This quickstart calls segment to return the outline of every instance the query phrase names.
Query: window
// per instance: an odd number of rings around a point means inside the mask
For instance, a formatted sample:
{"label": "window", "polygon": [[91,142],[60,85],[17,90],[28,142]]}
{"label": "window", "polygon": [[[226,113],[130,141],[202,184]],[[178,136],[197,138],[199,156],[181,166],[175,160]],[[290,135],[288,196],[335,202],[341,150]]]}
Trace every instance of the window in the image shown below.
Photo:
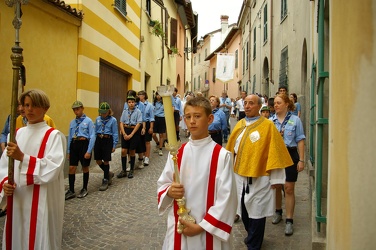
{"label": "window", "polygon": [[238,67],[238,50],[236,50],[235,53],[235,69],[239,68]]}
{"label": "window", "polygon": [[201,61],[201,54],[199,52],[198,57],[198,63],[202,62]]}
{"label": "window", "polygon": [[216,78],[216,68],[211,69],[213,70],[212,73],[212,82],[214,82],[215,84]]}
{"label": "window", "polygon": [[252,89],[252,93],[255,93],[256,83],[256,75],[253,75],[253,80]]}
{"label": "window", "polygon": [[146,10],[150,17],[151,17],[151,0],[146,0]]}
{"label": "window", "polygon": [[243,76],[245,73],[245,47],[243,47],[243,58],[242,62],[243,60],[243,66],[242,64],[243,68],[242,66]]}
{"label": "window", "polygon": [[115,0],[115,9],[119,11],[123,16],[126,16],[127,15],[126,8],[126,0]]}
{"label": "window", "polygon": [[205,85],[207,81],[207,72],[205,72],[204,78],[205,76],[204,80],[205,78]]}
{"label": "window", "polygon": [[194,86],[193,90],[196,90],[196,78],[194,78]]}
{"label": "window", "polygon": [[207,47],[205,50],[205,58],[207,58]]}
{"label": "window", "polygon": [[249,43],[247,40],[246,47],[246,68],[248,71],[249,57]]}
{"label": "window", "polygon": [[283,85],[287,86],[288,84],[288,47],[285,47],[281,52],[280,66],[279,75],[279,84],[280,86]]}
{"label": "window", "polygon": [[264,44],[267,40],[268,38],[268,26],[267,28],[268,21],[267,6],[268,5],[265,5],[264,9],[263,13],[264,11],[264,18],[263,29],[264,35],[263,40]]}
{"label": "window", "polygon": [[287,0],[281,0],[281,20],[283,20],[287,15]]}
{"label": "window", "polygon": [[194,56],[194,65],[196,65],[196,58],[198,57]]}
{"label": "window", "polygon": [[172,17],[170,23],[171,29],[170,46],[171,47],[177,47],[177,20],[173,18]]}
{"label": "window", "polygon": [[253,59],[257,58],[256,57],[256,28],[255,26],[253,33]]}

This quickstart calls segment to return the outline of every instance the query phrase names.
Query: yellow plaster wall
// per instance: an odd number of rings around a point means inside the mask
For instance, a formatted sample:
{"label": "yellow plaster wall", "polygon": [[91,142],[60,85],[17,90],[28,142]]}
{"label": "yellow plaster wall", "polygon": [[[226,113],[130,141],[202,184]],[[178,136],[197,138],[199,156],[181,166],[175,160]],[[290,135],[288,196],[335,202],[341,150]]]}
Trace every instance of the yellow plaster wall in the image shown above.
{"label": "yellow plaster wall", "polygon": [[[26,68],[26,90],[36,88],[44,90],[50,98],[51,107],[47,114],[52,117],[60,131],[67,134],[68,130],[69,122],[72,118],[72,112],[70,107],[76,98],[77,58],[77,50],[78,30],[77,21],[56,8],[41,1],[34,2],[30,1],[28,5],[22,6],[23,15],[22,20],[23,23],[20,30],[20,45],[23,49],[24,64]],[[11,47],[14,45],[15,33],[12,23],[14,15],[13,9],[6,6],[4,1],[0,1],[0,87],[2,95],[2,102],[8,107],[2,111],[0,115],[0,125],[2,129],[6,117],[10,112],[12,76],[12,64],[10,59],[11,51]]]}
{"label": "yellow plaster wall", "polygon": [[106,61],[124,71],[130,74],[128,86],[129,89],[141,82],[140,57],[140,50],[139,46],[140,34],[140,1],[127,1],[127,17],[132,21],[128,21],[113,7],[113,1],[109,0],[100,0],[96,1],[83,1],[81,7],[85,15],[80,31],[80,35],[78,43],[78,61],[77,98],[81,99],[86,106],[85,113],[93,119],[98,115],[97,108],[99,100],[99,80],[100,60]]}
{"label": "yellow plaster wall", "polygon": [[342,0],[331,0],[330,5],[330,100],[329,163],[329,182],[327,238],[327,249],[373,249],[376,244],[375,230],[376,220],[376,193],[374,187],[376,175],[374,152],[376,138],[375,115],[376,104],[374,79],[376,78],[375,64],[376,56],[376,36],[374,30],[376,23],[375,1],[367,0],[361,2],[355,1],[347,1],[345,5]]}

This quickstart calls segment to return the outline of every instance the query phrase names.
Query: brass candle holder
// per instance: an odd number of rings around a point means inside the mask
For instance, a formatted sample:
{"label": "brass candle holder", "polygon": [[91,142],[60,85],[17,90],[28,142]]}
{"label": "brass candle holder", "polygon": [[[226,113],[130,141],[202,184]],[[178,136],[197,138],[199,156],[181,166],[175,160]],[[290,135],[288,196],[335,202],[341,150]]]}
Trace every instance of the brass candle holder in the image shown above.
{"label": "brass candle holder", "polygon": [[[175,182],[180,184],[180,175],[177,160],[177,156],[178,150],[181,146],[181,142],[177,140],[176,135],[174,118],[172,104],[172,99],[171,95],[173,94],[174,90],[174,85],[169,85],[167,86],[158,86],[157,88],[158,94],[162,97],[165,109],[164,108],[165,114],[165,119],[167,131],[168,139],[168,143],[165,144],[165,148],[169,151],[172,156],[172,159],[174,164],[174,168]],[[194,218],[190,215],[189,216],[190,209],[186,208],[186,200],[184,196],[180,199],[176,199],[179,209],[178,207],[177,213],[179,217],[177,227],[177,231],[180,235],[183,231],[184,227],[180,222],[180,220],[184,220],[192,223],[196,222]]]}

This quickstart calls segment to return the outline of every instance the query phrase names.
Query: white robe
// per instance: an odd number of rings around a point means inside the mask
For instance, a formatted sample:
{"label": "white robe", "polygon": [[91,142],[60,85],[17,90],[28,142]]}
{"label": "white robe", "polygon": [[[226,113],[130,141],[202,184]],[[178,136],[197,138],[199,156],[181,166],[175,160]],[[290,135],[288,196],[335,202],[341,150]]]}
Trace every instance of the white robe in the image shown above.
{"label": "white robe", "polygon": [[[193,249],[195,250],[206,249],[207,233],[213,236],[213,249],[232,249],[232,240],[231,231],[236,213],[237,201],[237,196],[235,180],[232,165],[232,160],[231,153],[224,148],[220,148],[218,159],[217,171],[214,175],[214,205],[209,208],[208,213],[206,206],[208,195],[208,184],[213,150],[216,144],[210,137],[200,140],[191,140],[186,144],[181,158],[180,175],[181,184],[183,184],[185,189],[186,207],[191,210],[190,214],[195,218],[196,222],[206,231],[198,235],[191,237],[181,235],[181,249]],[[160,216],[166,211],[168,212],[166,237],[163,245],[163,249],[174,249],[175,233],[175,225],[174,200],[167,196],[167,192],[173,180],[174,167],[171,154],[169,155],[164,169],[158,181],[158,208]]]}
{"label": "white robe", "polygon": [[[237,212],[241,216],[241,198],[243,190],[248,184],[249,192],[244,194],[244,203],[248,213],[249,218],[258,219],[274,215],[276,205],[275,190],[271,188],[271,185],[276,184],[285,184],[285,169],[281,168],[272,170],[269,176],[253,177],[251,186],[249,185],[247,177],[242,176],[235,174],[237,188],[238,192],[239,202]],[[245,131],[244,129],[243,131],[239,136],[236,141],[235,147],[234,149],[235,153],[239,154],[239,146]],[[253,123],[247,122],[246,127]],[[246,152],[243,154],[247,154]]]}
{"label": "white robe", "polygon": [[[183,117],[182,119],[179,123],[179,127],[185,131],[186,129],[187,131],[187,126]],[[184,107],[186,102],[185,97],[181,102],[181,113],[184,113]]]}
{"label": "white robe", "polygon": [[[17,185],[13,195],[12,247],[12,249],[29,249],[29,242],[31,235],[35,234],[35,245],[30,249],[61,249],[63,221],[64,207],[64,175],[63,171],[66,148],[66,140],[64,135],[57,130],[53,130],[48,138],[44,152],[44,156],[37,157],[44,137],[46,133],[50,128],[45,122],[34,124],[30,124],[18,130],[16,136],[16,140],[20,149],[24,154],[23,162],[15,161],[14,166],[14,180]],[[8,162],[6,151],[1,158],[0,162],[1,200],[4,196],[3,183],[7,182]],[[3,245],[3,249],[6,249],[6,228],[4,225]],[[35,216],[31,216],[32,207],[37,208]],[[36,227],[31,230],[33,222],[36,223]],[[39,193],[39,198],[34,197]]]}

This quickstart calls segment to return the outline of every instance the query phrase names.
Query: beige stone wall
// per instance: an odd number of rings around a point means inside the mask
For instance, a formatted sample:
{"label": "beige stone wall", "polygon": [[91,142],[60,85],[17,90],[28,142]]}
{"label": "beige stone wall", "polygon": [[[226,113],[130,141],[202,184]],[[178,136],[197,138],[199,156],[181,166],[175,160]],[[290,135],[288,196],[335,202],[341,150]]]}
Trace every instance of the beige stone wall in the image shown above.
{"label": "beige stone wall", "polygon": [[374,29],[376,22],[375,1],[349,1],[345,4],[339,0],[332,0],[330,7],[330,52],[330,105],[329,172],[328,220],[327,231],[327,249],[373,249],[376,244],[375,230],[376,220],[376,193],[374,189],[374,185],[376,174],[375,162],[373,154],[376,139],[375,114],[376,104],[374,100],[375,94],[374,77],[376,77],[375,65],[376,55],[376,37]]}

